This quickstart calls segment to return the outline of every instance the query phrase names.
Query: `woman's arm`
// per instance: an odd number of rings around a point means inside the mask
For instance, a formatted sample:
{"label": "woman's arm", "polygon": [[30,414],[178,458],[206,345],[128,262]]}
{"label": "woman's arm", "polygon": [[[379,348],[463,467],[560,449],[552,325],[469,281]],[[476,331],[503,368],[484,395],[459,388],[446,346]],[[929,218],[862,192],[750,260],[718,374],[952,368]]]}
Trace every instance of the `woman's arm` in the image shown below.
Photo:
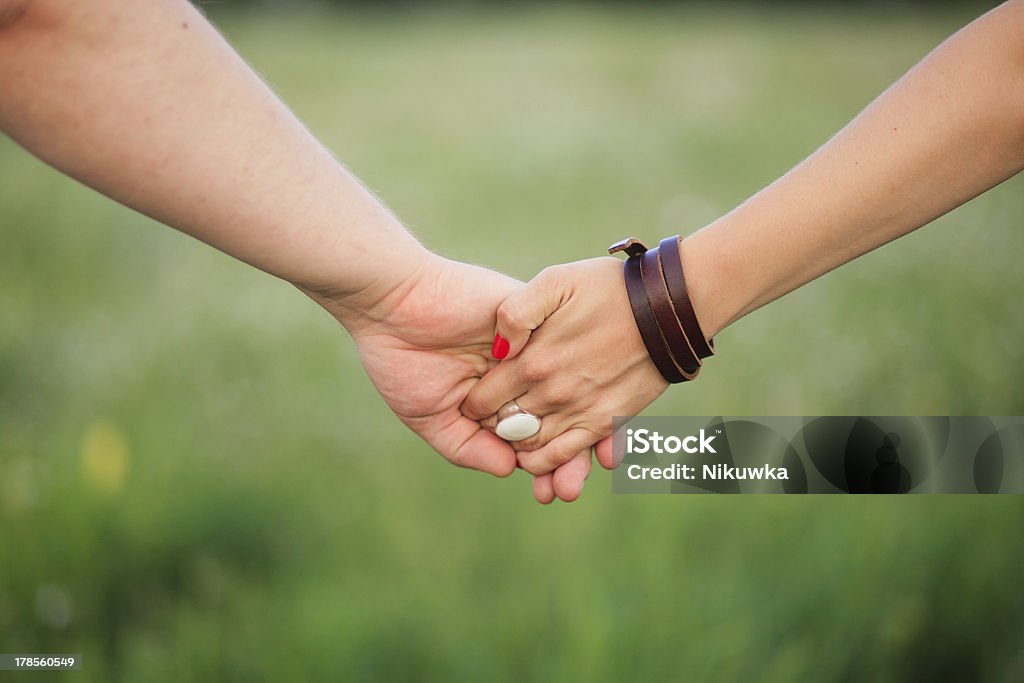
{"label": "woman's arm", "polygon": [[688,283],[692,277],[691,296],[707,333],[712,336],[739,318],[843,264],[924,225],[1018,173],[1024,168],[1024,1],[1013,0],[989,12],[950,38],[886,91],[831,140],[787,174],[724,217],[689,237],[684,244],[683,261]]}
{"label": "woman's arm", "polygon": [[472,383],[487,370],[495,308],[518,284],[498,274],[443,260],[420,246],[387,210],[324,149],[187,0],[30,0],[0,0],[0,128],[37,156],[106,195],[301,288],[330,310],[353,334],[368,373],[396,414],[452,462],[503,476],[512,472],[516,461],[509,445],[459,414],[458,407]]}
{"label": "woman's arm", "polygon": [[[920,227],[1024,169],[1024,0],[1011,0],[975,21],[937,48],[810,157],[736,209],[683,241],[682,258],[692,302],[705,334],[712,336],[744,315],[852,259]],[[605,258],[549,268],[499,308],[497,330],[510,341],[509,358],[474,387],[462,409],[469,418],[485,419],[512,397],[525,409],[545,416],[543,430],[537,437],[516,444],[523,468],[542,475],[610,432],[610,416],[637,413],[666,387],[647,356],[626,301],[620,264]],[[611,456],[608,442],[602,442],[597,455],[606,466]]]}

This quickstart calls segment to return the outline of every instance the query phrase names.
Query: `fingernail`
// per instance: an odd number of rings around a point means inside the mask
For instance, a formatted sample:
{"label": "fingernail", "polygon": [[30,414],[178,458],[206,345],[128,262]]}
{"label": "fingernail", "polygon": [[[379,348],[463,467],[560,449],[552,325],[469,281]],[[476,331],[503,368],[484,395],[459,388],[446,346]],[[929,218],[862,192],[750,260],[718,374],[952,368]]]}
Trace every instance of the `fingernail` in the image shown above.
{"label": "fingernail", "polygon": [[498,333],[495,336],[491,352],[493,357],[498,360],[502,360],[508,355],[510,348],[509,341]]}

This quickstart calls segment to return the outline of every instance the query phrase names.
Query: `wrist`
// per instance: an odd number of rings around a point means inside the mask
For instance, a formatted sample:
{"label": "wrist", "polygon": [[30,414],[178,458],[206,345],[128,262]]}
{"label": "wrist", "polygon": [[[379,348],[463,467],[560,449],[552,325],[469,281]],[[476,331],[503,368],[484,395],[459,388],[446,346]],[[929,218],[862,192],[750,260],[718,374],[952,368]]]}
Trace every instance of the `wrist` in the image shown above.
{"label": "wrist", "polygon": [[446,259],[430,251],[410,237],[399,245],[390,245],[376,253],[365,253],[359,257],[371,260],[374,266],[361,282],[337,286],[325,286],[309,287],[297,284],[298,288],[319,304],[340,322],[350,333],[369,325],[386,321],[397,307],[416,287],[418,283],[443,269]]}
{"label": "wrist", "polygon": [[692,306],[703,331],[708,339],[714,337],[745,313],[742,292],[741,279],[729,274],[734,260],[727,249],[720,245],[710,230],[702,230],[686,238],[683,242],[680,254]]}

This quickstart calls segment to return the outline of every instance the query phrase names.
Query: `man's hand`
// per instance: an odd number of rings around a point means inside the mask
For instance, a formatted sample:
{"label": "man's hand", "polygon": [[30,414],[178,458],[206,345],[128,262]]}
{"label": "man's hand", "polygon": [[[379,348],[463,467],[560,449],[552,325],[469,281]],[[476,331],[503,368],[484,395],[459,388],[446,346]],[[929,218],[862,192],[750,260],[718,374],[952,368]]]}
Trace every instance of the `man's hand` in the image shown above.
{"label": "man's hand", "polygon": [[493,271],[432,256],[399,286],[370,302],[334,302],[315,297],[351,331],[363,364],[375,386],[397,417],[452,463],[503,477],[513,473],[516,463],[514,448],[458,411],[472,385],[495,363],[490,356],[497,306],[522,283]]}

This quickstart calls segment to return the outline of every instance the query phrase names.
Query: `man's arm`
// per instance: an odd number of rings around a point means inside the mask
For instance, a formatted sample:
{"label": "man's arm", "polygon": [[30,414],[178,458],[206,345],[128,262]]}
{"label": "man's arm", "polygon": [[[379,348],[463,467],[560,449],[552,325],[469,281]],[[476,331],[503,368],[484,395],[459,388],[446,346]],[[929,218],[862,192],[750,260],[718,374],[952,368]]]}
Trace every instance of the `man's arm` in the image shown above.
{"label": "man's arm", "polygon": [[[60,0],[0,0],[0,128],[38,157],[110,197],[255,266],[313,292],[342,298],[357,294],[370,303],[401,287],[403,277],[425,266],[432,258],[384,207],[325,150],[193,6],[184,0],[93,0],[77,3]],[[380,251],[385,249],[390,268],[380,268]]]}
{"label": "man's arm", "polygon": [[518,285],[508,277],[439,258],[419,245],[372,195],[332,158],[187,0],[0,1],[0,127],[35,155],[110,197],[300,287],[328,309],[353,335],[367,373],[397,416],[453,463],[503,476],[513,472],[516,457],[510,446],[459,413],[458,407],[475,380],[487,370],[496,306]]}

